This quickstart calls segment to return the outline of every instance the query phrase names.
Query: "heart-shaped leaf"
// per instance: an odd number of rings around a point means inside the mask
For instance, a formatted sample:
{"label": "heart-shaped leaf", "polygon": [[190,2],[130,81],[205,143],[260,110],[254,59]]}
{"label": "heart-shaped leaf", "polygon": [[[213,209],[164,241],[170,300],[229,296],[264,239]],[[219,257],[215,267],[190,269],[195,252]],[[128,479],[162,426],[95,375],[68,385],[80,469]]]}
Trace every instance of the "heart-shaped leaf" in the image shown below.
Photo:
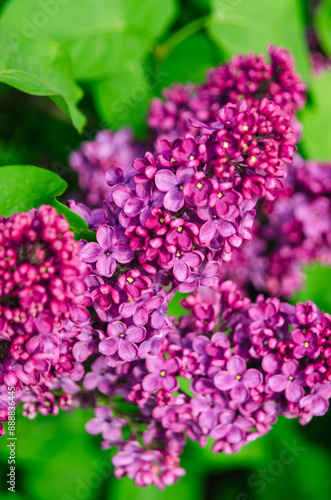
{"label": "heart-shaped leaf", "polygon": [[63,214],[67,219],[71,228],[75,233],[77,238],[83,237],[87,240],[88,232],[88,226],[85,220],[61,203],[56,200],[56,196],[63,194],[67,187],[67,183],[54,172],[34,166],[26,165],[0,166],[0,183],[1,187],[0,198],[0,216],[8,217],[15,213],[24,211],[28,211],[33,208],[37,208],[43,204],[54,206],[58,213]]}

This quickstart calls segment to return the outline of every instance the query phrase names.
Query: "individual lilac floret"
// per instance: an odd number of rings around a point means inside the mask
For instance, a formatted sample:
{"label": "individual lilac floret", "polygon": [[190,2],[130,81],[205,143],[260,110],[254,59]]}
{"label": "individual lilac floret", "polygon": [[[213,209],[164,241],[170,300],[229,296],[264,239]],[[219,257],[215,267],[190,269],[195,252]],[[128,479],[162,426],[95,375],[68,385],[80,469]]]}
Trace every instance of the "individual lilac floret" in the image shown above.
{"label": "individual lilac floret", "polygon": [[138,357],[138,348],[136,343],[140,343],[146,338],[146,329],[139,326],[131,326],[127,327],[127,325],[120,321],[116,321],[107,325],[107,332],[109,337],[102,340],[101,341],[98,347],[99,352],[106,355],[113,355],[118,352],[120,358],[125,361],[131,361]]}
{"label": "individual lilac floret", "polygon": [[268,380],[268,387],[272,390],[276,392],[285,392],[285,397],[290,401],[295,403],[299,402],[304,395],[304,390],[301,384],[302,378],[300,374],[298,374],[299,365],[297,361],[290,361],[284,363],[281,368],[281,374],[276,374],[271,376]]}
{"label": "individual lilac floret", "polygon": [[174,375],[178,371],[179,367],[177,362],[175,358],[169,358],[165,360],[160,357],[151,357],[146,360],[146,366],[147,370],[152,373],[145,376],[142,382],[143,389],[151,393],[157,391],[161,387],[167,391],[171,392],[175,391],[178,387],[178,382]]}
{"label": "individual lilac floret", "polygon": [[92,419],[85,425],[86,431],[93,435],[97,434],[101,434],[104,439],[113,443],[117,443],[122,441],[122,427],[128,424],[125,419],[113,416],[111,409],[105,406],[97,406],[94,411],[95,418]]}
{"label": "individual lilac floret", "polygon": [[246,370],[246,362],[239,356],[236,355],[229,359],[226,365],[227,371],[222,371],[216,374],[214,381],[216,387],[223,391],[230,391],[230,395],[233,400],[243,404],[249,397],[249,389],[257,387],[258,385],[262,383],[263,379],[262,373],[253,368]]}
{"label": "individual lilac floret", "polygon": [[98,243],[90,242],[83,246],[80,251],[80,255],[85,262],[90,263],[96,263],[96,268],[102,277],[103,276],[108,277],[113,275],[116,269],[117,262],[125,264],[131,261],[134,257],[134,253],[126,243],[122,243],[119,239],[114,229],[107,225],[103,225],[98,228],[96,235]]}

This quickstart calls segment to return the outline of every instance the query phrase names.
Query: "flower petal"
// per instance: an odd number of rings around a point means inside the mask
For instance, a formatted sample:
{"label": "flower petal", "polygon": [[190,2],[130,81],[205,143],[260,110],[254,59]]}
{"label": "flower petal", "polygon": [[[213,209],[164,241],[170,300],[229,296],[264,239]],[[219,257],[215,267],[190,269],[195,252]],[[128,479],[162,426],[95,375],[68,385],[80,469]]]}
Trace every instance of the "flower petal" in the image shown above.
{"label": "flower petal", "polygon": [[155,183],[158,189],[163,192],[167,192],[177,185],[177,180],[175,174],[169,170],[165,169],[162,169],[156,173],[154,179],[155,179]]}
{"label": "flower petal", "polygon": [[91,242],[83,246],[80,251],[79,254],[84,261],[88,263],[92,263],[97,261],[103,254],[104,253],[102,248],[97,243]]}
{"label": "flower petal", "polygon": [[236,379],[233,375],[226,371],[222,371],[218,373],[217,373],[215,377],[214,378],[214,383],[215,385],[218,389],[223,391],[227,391],[233,388],[236,383]]}
{"label": "flower petal", "polygon": [[124,360],[126,361],[130,361],[135,360],[138,354],[138,348],[131,342],[125,339],[121,339],[119,342],[118,353],[119,357]]}
{"label": "flower petal", "polygon": [[144,390],[151,393],[156,391],[160,388],[161,384],[161,377],[157,374],[153,373],[149,373],[151,374],[146,375],[143,380],[142,382],[142,386]]}

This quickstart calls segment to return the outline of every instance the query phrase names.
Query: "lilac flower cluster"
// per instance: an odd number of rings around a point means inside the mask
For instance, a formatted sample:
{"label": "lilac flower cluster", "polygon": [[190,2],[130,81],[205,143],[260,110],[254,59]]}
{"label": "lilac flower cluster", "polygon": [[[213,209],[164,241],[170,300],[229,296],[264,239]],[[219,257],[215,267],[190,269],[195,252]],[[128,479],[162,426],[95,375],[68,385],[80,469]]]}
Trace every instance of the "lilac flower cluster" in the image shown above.
{"label": "lilac flower cluster", "polygon": [[213,452],[235,453],[244,445],[270,431],[278,416],[283,415],[289,418],[298,417],[303,425],[308,423],[313,416],[322,415],[327,411],[331,394],[331,373],[330,354],[331,316],[320,312],[313,303],[291,305],[274,298],[259,297],[255,303],[243,295],[232,281],[224,281],[209,287],[201,287],[182,302],[191,314],[172,321],[173,327],[163,339],[160,354],[129,362],[118,359],[116,363],[108,356],[97,355],[83,382],[85,389],[97,389],[100,395],[94,418],[87,423],[86,428],[90,433],[103,435],[103,449],[116,445],[119,451],[113,458],[116,477],[130,476],[140,487],[152,484],[162,488],[176,481],[186,472],[179,466],[179,458],[188,437],[204,447],[209,437],[214,440]]}
{"label": "lilac flower cluster", "polygon": [[234,280],[243,288],[253,287],[257,290],[266,292],[274,296],[290,297],[302,286],[304,279],[303,266],[316,261],[330,266],[331,260],[331,165],[318,163],[313,161],[306,161],[297,155],[293,164],[287,167],[287,176],[284,182],[284,188],[280,191],[277,199],[271,202],[264,203],[260,209],[259,216],[260,221],[256,221],[253,230],[253,238],[249,245],[244,245],[233,253],[232,261],[221,269],[221,274],[225,279],[229,278]]}
{"label": "lilac flower cluster", "polygon": [[[237,264],[244,249],[251,252],[247,268],[237,266],[237,273],[248,276],[261,266],[261,260],[254,258],[263,252],[267,234],[242,246],[243,240],[250,240],[257,201],[263,201],[263,219],[268,220],[269,239],[277,237],[276,214],[283,214],[283,224],[288,221],[290,209],[277,204],[290,203],[293,211],[298,204],[293,198],[294,177],[289,176],[282,191],[286,164],[292,164],[299,129],[294,114],[305,102],[305,86],[295,73],[293,59],[287,51],[270,47],[270,64],[261,56],[240,56],[210,72],[206,83],[198,86],[176,86],[165,91],[166,102],[154,99],[148,122],[158,137],[153,151],[123,167],[118,164],[106,171],[101,194],[105,199],[96,210],[71,202],[70,207],[82,216],[96,232],[96,242],[81,242],[80,257],[92,267],[85,280],[92,302],[92,320],[75,338],[72,352],[77,363],[84,363],[83,391],[73,399],[95,406],[95,417],[85,425],[89,433],[102,435],[104,450],[117,445],[118,452],[113,458],[116,477],[130,476],[140,486],[152,484],[162,488],[177,481],[186,472],[180,467],[179,458],[188,437],[204,447],[209,437],[215,440],[213,451],[231,453],[270,430],[279,415],[299,418],[302,424],[327,411],[331,388],[329,359],[330,316],[323,314],[311,303],[292,306],[273,297],[265,299],[260,295],[255,303],[225,276],[236,268],[231,259]],[[192,313],[176,319],[167,315],[168,304],[176,290],[191,293],[182,304]],[[305,193],[321,189],[321,179],[308,168],[302,177],[306,184]],[[78,164],[82,165],[83,152],[77,152]],[[86,156],[85,172],[89,171],[89,160]],[[296,164],[288,170],[300,172]]]}
{"label": "lilac flower cluster", "polygon": [[[86,307],[90,305],[90,300],[86,295],[87,288],[83,280],[89,271],[86,265],[78,256],[79,243],[75,241],[64,216],[57,215],[54,208],[47,206],[41,206],[38,211],[16,214],[9,218],[0,217],[0,389],[1,395],[0,420],[7,420],[6,387],[16,387],[16,403],[20,400],[33,402],[35,409],[54,413],[58,411],[57,401],[61,407],[67,397],[66,392],[74,392],[73,387],[79,389],[73,380],[79,380],[81,368],[72,355],[73,340],[83,326],[89,323],[90,315]],[[51,391],[58,388],[65,393],[57,399]]]}
{"label": "lilac flower cluster", "polygon": [[292,56],[286,49],[269,46],[270,63],[265,60],[264,56],[251,54],[247,56],[239,55],[234,57],[229,63],[225,63],[211,70],[208,75],[206,82],[199,85],[177,85],[163,91],[164,101],[157,98],[152,101],[148,121],[150,128],[160,137],[167,137],[173,140],[176,136],[188,133],[194,134],[190,120],[198,120],[209,123],[215,121],[219,108],[230,102],[235,104],[244,99],[251,105],[257,106],[260,100],[265,97],[272,101],[288,114],[292,116],[296,111],[304,106],[306,87],[294,70],[294,60]]}
{"label": "lilac flower cluster", "polygon": [[109,169],[113,170],[120,169],[125,172],[131,167],[133,159],[144,151],[142,146],[137,143],[134,144],[132,134],[129,129],[124,128],[119,131],[114,133],[108,130],[104,130],[97,133],[94,141],[85,141],[79,151],[74,151],[70,156],[70,166],[78,173],[80,186],[85,196],[86,201],[89,206],[100,206],[108,194],[109,188],[105,181],[105,174]]}
{"label": "lilac flower cluster", "polygon": [[[282,48],[269,47],[270,63],[256,55],[240,56],[210,71],[206,83],[195,86],[176,86],[164,92],[166,101],[153,100],[148,122],[157,137],[154,150],[146,152],[144,158],[137,158],[128,132],[100,132],[94,142],[88,142],[70,158],[72,166],[78,172],[82,188],[86,190],[88,206],[71,201],[69,207],[84,218],[96,233],[96,241],[75,243],[64,220],[48,207],[41,207],[37,213],[21,214],[0,222],[0,305],[4,312],[0,316],[0,382],[19,388],[24,414],[33,419],[38,410],[45,414],[77,406],[94,407],[94,417],[86,425],[87,432],[102,435],[102,449],[118,447],[113,459],[116,477],[129,476],[140,486],[153,484],[160,488],[173,484],[186,473],[179,462],[187,437],[205,447],[208,438],[214,439],[213,451],[231,453],[270,430],[279,415],[298,418],[303,425],[327,411],[331,394],[331,316],[319,311],[313,303],[290,305],[273,297],[258,296],[254,303],[244,291],[254,272],[256,281],[273,294],[283,294],[271,278],[285,279],[286,272],[268,269],[268,286],[264,277],[267,250],[284,258],[284,248],[290,247],[289,260],[302,263],[304,254],[325,260],[330,239],[330,183],[318,165],[299,164],[297,159],[283,185],[286,164],[291,166],[299,130],[294,114],[304,104],[306,87],[295,73],[293,57]],[[176,291],[191,293],[181,303],[189,313],[178,318],[168,316],[168,305]],[[6,392],[0,388],[0,419],[6,407]],[[257,206],[263,204],[263,213],[253,226]]]}

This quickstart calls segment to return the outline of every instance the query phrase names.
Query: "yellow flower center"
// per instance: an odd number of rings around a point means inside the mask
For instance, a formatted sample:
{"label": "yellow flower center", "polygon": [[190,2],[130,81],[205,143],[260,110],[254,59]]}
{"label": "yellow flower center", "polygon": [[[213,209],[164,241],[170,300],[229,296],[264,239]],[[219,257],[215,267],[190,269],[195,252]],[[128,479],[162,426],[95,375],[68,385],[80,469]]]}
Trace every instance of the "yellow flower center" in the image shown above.
{"label": "yellow flower center", "polygon": [[130,277],[126,277],[128,278],[126,279],[129,284],[132,284],[134,281],[134,279]]}
{"label": "yellow flower center", "polygon": [[166,375],[166,371],[164,370],[163,369],[160,373],[161,378],[162,377],[165,377]]}
{"label": "yellow flower center", "polygon": [[241,375],[237,375],[235,378],[238,380],[241,380],[242,378],[242,376]]}
{"label": "yellow flower center", "polygon": [[198,182],[196,186],[198,189],[202,189],[203,188],[203,184],[199,182]]}
{"label": "yellow flower center", "polygon": [[223,148],[227,149],[228,147],[229,149],[229,143],[225,141],[224,143],[223,141]]}
{"label": "yellow flower center", "polygon": [[304,347],[307,348],[309,347],[309,342],[307,341],[305,342],[304,343]]}
{"label": "yellow flower center", "polygon": [[247,129],[249,129],[247,125],[244,125],[242,128],[245,132],[249,130]]}
{"label": "yellow flower center", "polygon": [[177,229],[177,232],[181,233],[183,231],[183,227],[181,226],[180,225]]}

